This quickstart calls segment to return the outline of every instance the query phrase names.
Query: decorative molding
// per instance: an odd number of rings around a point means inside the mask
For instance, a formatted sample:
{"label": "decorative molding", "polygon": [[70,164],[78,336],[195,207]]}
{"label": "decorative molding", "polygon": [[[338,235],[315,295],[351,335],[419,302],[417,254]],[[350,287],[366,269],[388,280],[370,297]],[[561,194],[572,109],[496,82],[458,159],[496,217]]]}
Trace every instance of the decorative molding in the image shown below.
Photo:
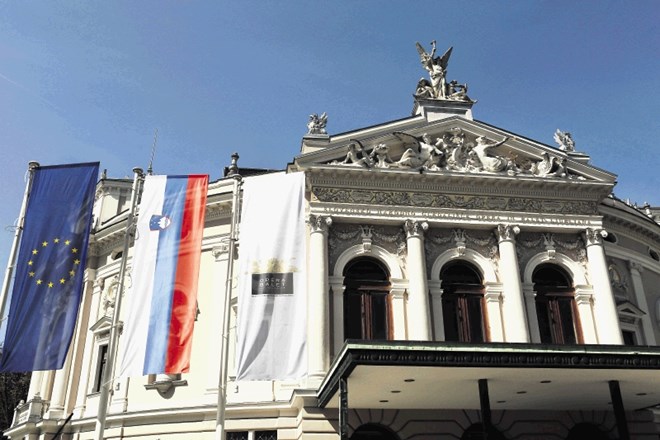
{"label": "decorative molding", "polygon": [[632,271],[636,271],[640,274],[644,272],[644,266],[641,264],[635,261],[628,261],[628,265],[630,270]]}
{"label": "decorative molding", "polygon": [[360,207],[357,203],[349,205],[313,204],[313,210],[320,215],[327,215],[364,220],[384,219],[390,221],[399,219],[403,220],[411,218],[423,218],[428,222],[433,222],[453,224],[460,222],[475,224],[491,225],[503,222],[538,226],[576,229],[600,225],[600,218],[559,215],[536,215],[497,213],[490,213],[486,211],[477,212],[464,210],[458,211],[453,211],[434,209],[429,209],[425,207],[412,207],[408,209],[401,207],[384,207],[364,205]]}

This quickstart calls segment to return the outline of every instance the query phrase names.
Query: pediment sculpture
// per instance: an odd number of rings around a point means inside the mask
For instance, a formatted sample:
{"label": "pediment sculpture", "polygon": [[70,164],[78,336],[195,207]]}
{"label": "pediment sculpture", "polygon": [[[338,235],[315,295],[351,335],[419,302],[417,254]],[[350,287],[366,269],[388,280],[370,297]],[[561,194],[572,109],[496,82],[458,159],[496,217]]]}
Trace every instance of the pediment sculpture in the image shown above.
{"label": "pediment sculpture", "polygon": [[451,46],[442,56],[435,56],[436,52],[436,40],[431,41],[431,53],[427,52],[419,42],[415,44],[420,57],[420,61],[424,69],[428,71],[430,79],[421,78],[418,82],[415,92],[415,96],[420,98],[461,101],[471,101],[467,94],[468,89],[467,84],[460,84],[455,80],[447,82],[447,65],[453,49]]}
{"label": "pediment sculpture", "polygon": [[306,133],[309,135],[327,135],[326,127],[328,116],[324,111],[320,116],[315,113],[310,115],[307,125],[308,132]]}
{"label": "pediment sculpture", "polygon": [[344,159],[332,161],[328,165],[380,169],[396,169],[435,172],[433,171],[446,171],[464,173],[476,173],[499,174],[512,176],[525,175],[541,177],[584,179],[580,176],[570,174],[565,165],[565,158],[544,152],[540,159],[533,157],[523,157],[503,147],[510,138],[506,137],[496,141],[483,136],[469,135],[460,128],[454,127],[434,139],[426,133],[419,137],[402,132],[394,132],[393,135],[400,140],[403,146],[403,151],[398,157],[391,154],[389,146],[383,141],[369,148],[358,140],[351,140],[348,146],[348,151]]}

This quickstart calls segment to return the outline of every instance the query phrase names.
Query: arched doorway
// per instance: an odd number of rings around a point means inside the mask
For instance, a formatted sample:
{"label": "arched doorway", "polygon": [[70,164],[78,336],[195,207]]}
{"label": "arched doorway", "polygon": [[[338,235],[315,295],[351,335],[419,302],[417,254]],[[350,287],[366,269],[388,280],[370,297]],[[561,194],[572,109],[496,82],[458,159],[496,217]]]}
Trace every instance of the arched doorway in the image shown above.
{"label": "arched doorway", "polygon": [[532,278],[536,295],[536,309],[540,335],[542,343],[563,344],[573,344],[582,343],[581,333],[577,319],[577,310],[574,297],[575,292],[571,278],[562,267],[552,264],[541,264],[534,271]]}
{"label": "arched doorway", "polygon": [[391,307],[389,295],[390,289],[389,272],[384,264],[375,258],[367,257],[363,257],[355,259],[348,263],[344,270],[344,283],[345,287],[344,300],[344,339],[383,340],[392,339],[393,335],[391,323]]}
{"label": "arched doorway", "polygon": [[350,440],[400,440],[398,436],[394,432],[388,428],[382,425],[373,423],[369,423],[361,426],[356,430],[350,438]]}
{"label": "arched doorway", "polygon": [[482,342],[486,341],[483,310],[483,296],[484,288],[481,274],[475,266],[465,261],[457,260],[446,264],[441,271],[442,305],[445,337],[447,341],[472,342]]}

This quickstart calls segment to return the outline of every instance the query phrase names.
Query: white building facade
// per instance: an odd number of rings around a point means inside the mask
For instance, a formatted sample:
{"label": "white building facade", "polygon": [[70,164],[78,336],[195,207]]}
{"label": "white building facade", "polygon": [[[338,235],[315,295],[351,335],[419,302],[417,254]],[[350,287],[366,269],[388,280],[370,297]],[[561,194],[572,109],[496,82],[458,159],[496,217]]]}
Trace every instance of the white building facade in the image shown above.
{"label": "white building facade", "polygon": [[[570,135],[557,131],[558,149],[472,118],[472,102],[460,86],[439,81],[418,85],[412,116],[333,136],[325,133],[325,118],[312,118],[299,155],[287,166],[287,172],[305,172],[308,235],[298,238],[307,244],[307,376],[295,381],[236,381],[230,367],[226,414],[227,439],[535,439],[614,438],[658,439],[659,425],[655,418],[660,398],[660,212],[649,207],[636,208],[611,196],[616,176],[591,165],[589,156],[576,150]],[[266,170],[240,169],[234,163],[222,178],[210,184],[202,249],[198,302],[190,372],[181,376],[148,376],[114,381],[104,438],[166,439],[215,439],[225,295],[231,295],[229,366],[234,365],[235,322],[239,306],[234,289],[226,291],[233,188],[237,173],[245,180]],[[65,439],[93,439],[102,375],[105,368],[120,265],[123,244],[132,182],[103,178],[98,185],[94,223],[82,308],[64,369],[33,373],[27,400],[17,408],[13,425],[5,434],[14,439],[50,439],[59,431]]]}

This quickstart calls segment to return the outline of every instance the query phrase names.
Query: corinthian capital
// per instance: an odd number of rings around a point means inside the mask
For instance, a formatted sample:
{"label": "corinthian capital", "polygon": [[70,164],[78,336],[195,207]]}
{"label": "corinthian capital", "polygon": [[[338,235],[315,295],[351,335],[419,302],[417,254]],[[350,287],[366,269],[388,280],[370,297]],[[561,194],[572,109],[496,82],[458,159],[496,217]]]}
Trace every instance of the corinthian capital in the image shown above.
{"label": "corinthian capital", "polygon": [[332,218],[328,216],[322,216],[318,215],[310,214],[307,220],[307,222],[310,226],[312,233],[326,233],[332,224]]}
{"label": "corinthian capital", "polygon": [[644,267],[639,263],[635,261],[629,261],[629,269],[632,271],[636,271],[641,274],[644,270]]}
{"label": "corinthian capital", "polygon": [[495,232],[498,242],[511,241],[515,240],[515,235],[519,234],[520,230],[518,226],[514,225],[502,224],[498,224],[497,229],[496,227]]}
{"label": "corinthian capital", "polygon": [[429,226],[427,222],[422,222],[411,220],[406,220],[404,224],[404,230],[408,238],[412,237],[416,237],[423,236],[423,233],[427,230]]}
{"label": "corinthian capital", "polygon": [[587,228],[583,234],[583,238],[585,242],[586,246],[598,245],[602,245],[602,239],[609,234],[603,229]]}

